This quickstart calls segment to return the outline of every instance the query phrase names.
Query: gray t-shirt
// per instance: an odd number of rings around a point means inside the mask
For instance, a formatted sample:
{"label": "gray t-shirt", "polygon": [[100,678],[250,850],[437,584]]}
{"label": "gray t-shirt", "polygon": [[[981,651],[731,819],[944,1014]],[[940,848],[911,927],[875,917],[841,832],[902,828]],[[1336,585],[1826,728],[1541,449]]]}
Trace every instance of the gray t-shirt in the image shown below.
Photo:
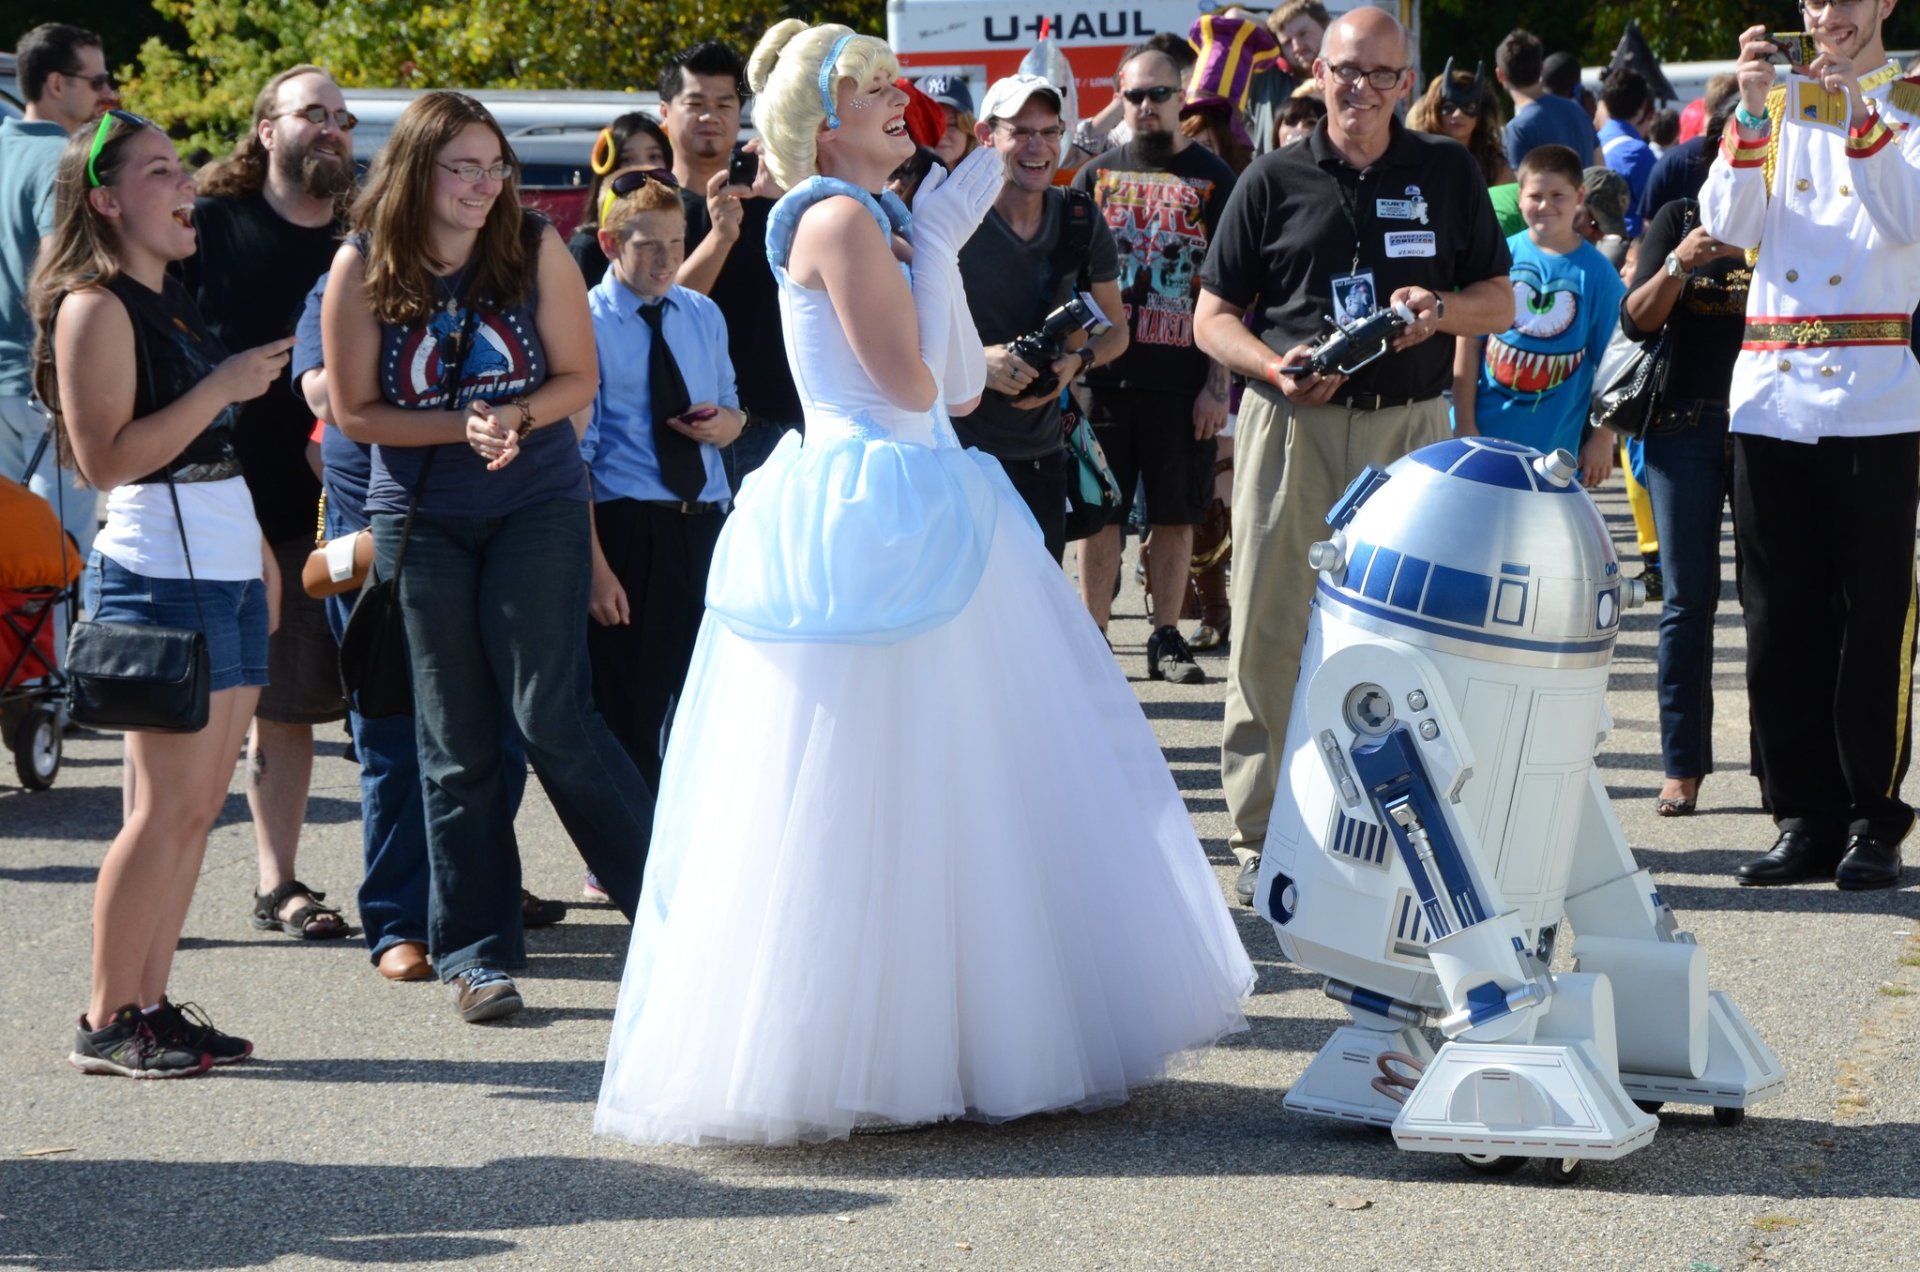
{"label": "gray t-shirt", "polygon": [[31,392],[31,354],[35,329],[27,308],[27,288],[41,239],[52,231],[54,218],[54,182],[59,158],[69,137],[57,123],[8,118],[0,122],[0,396],[24,396]]}
{"label": "gray t-shirt", "polygon": [[[991,210],[960,253],[960,267],[970,309],[983,344],[1000,345],[1038,329],[1047,315],[1067,300],[1076,284],[1078,262],[1053,277],[1052,257],[1064,223],[1065,191],[1055,187],[1045,193],[1045,210],[1040,229],[1032,240],[1022,240],[996,210]],[[1058,452],[1063,446],[1057,399],[1034,407],[1014,408],[1013,399],[988,389],[974,412],[953,421],[961,441],[1004,460],[1033,460]],[[1090,209],[1087,257],[1091,282],[1112,282],[1119,277],[1119,263],[1113,238],[1097,209]],[[1110,321],[1125,321],[1124,314],[1107,314]]]}

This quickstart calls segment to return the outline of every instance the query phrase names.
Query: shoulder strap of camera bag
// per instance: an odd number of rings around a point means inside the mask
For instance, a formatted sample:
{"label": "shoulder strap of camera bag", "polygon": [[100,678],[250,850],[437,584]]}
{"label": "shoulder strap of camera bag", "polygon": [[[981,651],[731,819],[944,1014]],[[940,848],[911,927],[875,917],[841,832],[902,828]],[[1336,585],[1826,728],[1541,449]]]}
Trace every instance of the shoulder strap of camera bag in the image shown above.
{"label": "shoulder strap of camera bag", "polygon": [[[466,308],[462,325],[457,335],[441,342],[443,410],[459,411],[458,392],[477,323],[478,305],[469,304]],[[441,447],[436,445],[430,447],[410,496],[394,563],[393,578],[396,586],[400,577],[418,504],[432,467]]]}
{"label": "shoulder strap of camera bag", "polygon": [[1090,261],[1090,246],[1094,231],[1092,219],[1100,214],[1092,197],[1088,192],[1071,187],[1063,187],[1061,213],[1062,220],[1053,250],[1049,255],[1045,292],[1049,304],[1060,279],[1071,275],[1076,277],[1077,285],[1083,289],[1089,285]]}

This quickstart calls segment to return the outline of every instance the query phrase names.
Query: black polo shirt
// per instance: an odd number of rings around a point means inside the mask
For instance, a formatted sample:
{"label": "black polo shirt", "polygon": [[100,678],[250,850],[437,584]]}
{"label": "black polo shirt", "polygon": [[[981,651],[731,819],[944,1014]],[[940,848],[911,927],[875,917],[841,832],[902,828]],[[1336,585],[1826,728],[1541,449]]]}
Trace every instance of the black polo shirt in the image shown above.
{"label": "black polo shirt", "polygon": [[[1235,185],[1201,273],[1202,288],[1235,307],[1258,311],[1261,339],[1277,353],[1322,337],[1332,310],[1332,278],[1358,269],[1372,272],[1379,304],[1401,287],[1415,285],[1445,295],[1491,277],[1506,278],[1512,263],[1478,167],[1466,149],[1450,139],[1407,130],[1396,121],[1386,154],[1364,171],[1352,169],[1332,148],[1324,120],[1307,140],[1256,159]],[[1437,335],[1404,352],[1387,354],[1354,375],[1340,397],[1382,394],[1392,400],[1425,400],[1451,387],[1453,340]],[[1267,384],[1252,382],[1254,391],[1276,394]]]}

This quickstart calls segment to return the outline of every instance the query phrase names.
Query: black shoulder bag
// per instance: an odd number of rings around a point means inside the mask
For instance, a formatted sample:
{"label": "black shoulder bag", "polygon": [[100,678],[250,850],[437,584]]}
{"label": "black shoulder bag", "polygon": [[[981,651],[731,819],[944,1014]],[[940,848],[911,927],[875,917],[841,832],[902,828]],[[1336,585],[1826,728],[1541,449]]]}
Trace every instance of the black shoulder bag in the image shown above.
{"label": "black shoulder bag", "polygon": [[[398,586],[418,504],[440,446],[434,445],[427,454],[409,500],[391,577],[375,577],[362,589],[345,626],[339,646],[339,668],[343,692],[363,718],[382,718],[414,712],[410,673],[410,659]],[[459,410],[458,392],[478,310],[469,306],[455,345],[450,351],[442,344],[444,410]]]}
{"label": "black shoulder bag", "polygon": [[[1596,374],[1592,422],[1626,438],[1644,439],[1664,400],[1672,361],[1673,316],[1671,312],[1659,331],[1636,343],[1624,332],[1624,319],[1611,338]],[[1696,205],[1689,203],[1684,213],[1679,239],[1683,240],[1696,223]],[[1685,295],[1675,300],[1675,312]]]}
{"label": "black shoulder bag", "polygon": [[[210,660],[204,620],[179,500],[170,470],[166,478],[201,629],[122,622],[85,620],[75,623],[69,634],[65,669],[70,691],[69,717],[75,723],[94,728],[139,732],[190,733],[206,728],[210,711]],[[154,401],[151,366],[143,363],[150,399]]]}

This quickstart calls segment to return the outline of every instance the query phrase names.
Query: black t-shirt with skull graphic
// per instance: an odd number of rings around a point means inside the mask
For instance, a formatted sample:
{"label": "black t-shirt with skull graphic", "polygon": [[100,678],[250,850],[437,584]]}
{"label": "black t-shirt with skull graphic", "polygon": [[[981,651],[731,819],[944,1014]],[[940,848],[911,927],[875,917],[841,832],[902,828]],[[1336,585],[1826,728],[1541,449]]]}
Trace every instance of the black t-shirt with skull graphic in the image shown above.
{"label": "black t-shirt with skull graphic", "polygon": [[1161,166],[1147,162],[1132,142],[1092,159],[1076,173],[1073,185],[1090,193],[1101,209],[1118,252],[1120,288],[1131,340],[1124,356],[1087,374],[1086,380],[1095,387],[1125,387],[1191,395],[1199,392],[1209,370],[1209,360],[1193,341],[1193,308],[1199,292],[1199,271],[1235,183],[1232,167],[1201,145],[1191,143]]}
{"label": "black t-shirt with skull graphic", "polygon": [[[1200,279],[1204,290],[1237,307],[1257,312],[1256,331],[1277,354],[1325,335],[1337,298],[1348,301],[1358,289],[1346,280],[1364,276],[1372,303],[1384,306],[1398,288],[1418,285],[1443,296],[1489,278],[1507,279],[1512,260],[1477,165],[1465,148],[1449,139],[1407,130],[1396,121],[1386,154],[1363,171],[1353,169],[1331,148],[1324,120],[1307,140],[1258,158],[1241,176],[1216,232]],[[1454,341],[1437,337],[1374,361],[1352,377],[1347,393],[1416,401],[1438,396],[1450,386]],[[1251,384],[1254,391],[1273,394],[1264,384]]]}

